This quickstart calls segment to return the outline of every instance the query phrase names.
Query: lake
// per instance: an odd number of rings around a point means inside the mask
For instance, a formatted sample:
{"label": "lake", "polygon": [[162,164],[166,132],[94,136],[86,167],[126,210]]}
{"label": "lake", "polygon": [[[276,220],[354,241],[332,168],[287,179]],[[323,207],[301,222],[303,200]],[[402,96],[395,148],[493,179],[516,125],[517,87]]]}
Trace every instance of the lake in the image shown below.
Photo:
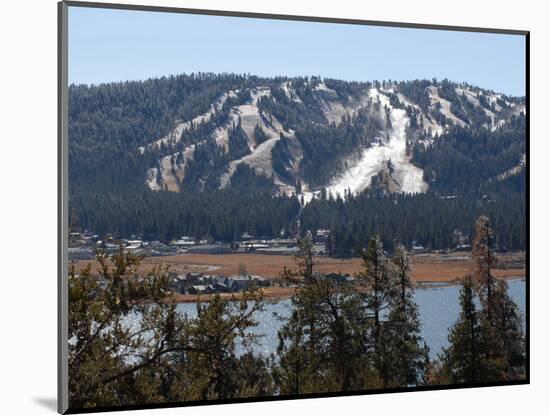
{"label": "lake", "polygon": [[[435,284],[418,288],[414,291],[414,298],[419,308],[420,319],[422,324],[422,335],[430,348],[430,357],[435,358],[441,349],[448,346],[448,330],[456,321],[460,313],[459,294],[461,286],[457,284]],[[291,302],[287,299],[274,304],[266,304],[265,310],[255,315],[259,325],[253,329],[254,333],[263,334],[259,345],[254,346],[255,351],[267,357],[271,355],[276,351],[278,343],[277,333],[282,324],[283,324],[277,316],[287,317],[291,313]],[[524,279],[508,280],[509,294],[519,307],[521,312],[525,317],[526,284]],[[182,303],[177,306],[178,311],[185,313],[192,317],[196,315],[196,303]]]}

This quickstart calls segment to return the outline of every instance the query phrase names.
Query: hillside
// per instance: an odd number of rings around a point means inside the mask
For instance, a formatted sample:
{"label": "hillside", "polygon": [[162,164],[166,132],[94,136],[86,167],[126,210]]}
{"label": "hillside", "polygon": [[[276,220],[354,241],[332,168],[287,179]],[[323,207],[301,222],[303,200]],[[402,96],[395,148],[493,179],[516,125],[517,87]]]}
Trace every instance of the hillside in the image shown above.
{"label": "hillside", "polygon": [[[320,206],[343,197],[348,210],[366,196],[364,204],[383,203],[402,193],[407,203],[426,193],[426,200],[461,199],[462,209],[474,210],[481,200],[508,205],[507,197],[523,200],[525,188],[525,101],[467,84],[433,80],[369,82],[350,82],[312,77],[304,78],[261,78],[256,76],[199,74],[95,86],[73,85],[69,89],[70,189],[72,207],[77,208],[80,223],[99,232],[118,231],[164,235],[171,223],[176,232],[195,233],[216,239],[231,240],[244,231],[271,234],[295,231],[297,217],[315,211],[315,217],[301,217],[303,223],[315,227],[343,226],[320,220],[332,207],[325,206],[321,213],[310,203],[313,199]],[[244,195],[258,212],[236,224],[224,215],[228,195]],[[200,200],[224,207],[207,207],[218,212],[201,219],[187,208]],[[231,206],[233,215],[247,215],[236,202]],[[106,204],[112,210],[99,216]],[[192,221],[208,222],[204,228]],[[525,205],[513,205],[520,213]],[[160,217],[140,219],[153,213]],[[125,218],[123,212],[129,212],[133,219]]]}
{"label": "hillside", "polygon": [[[465,85],[429,82],[369,84],[352,84],[314,79],[306,80],[281,81],[281,83],[224,92],[211,104],[207,111],[184,122],[176,122],[168,134],[138,148],[140,152],[161,152],[157,164],[145,172],[146,182],[151,190],[180,191],[185,185],[199,185],[201,191],[211,173],[201,173],[202,166],[194,167],[196,163],[207,163],[216,156],[206,153],[205,160],[195,160],[195,150],[215,146],[223,149],[224,161],[216,173],[215,184],[221,188],[228,186],[238,166],[243,165],[253,169],[255,174],[271,178],[279,193],[302,193],[308,199],[321,188],[341,196],[348,190],[355,194],[374,185],[383,187],[390,192],[420,193],[429,190],[422,169],[415,164],[410,151],[415,146],[427,147],[455,126],[466,129],[494,131],[505,128],[512,118],[525,113],[525,104],[521,101]],[[313,163],[316,171],[313,176],[309,169]],[[319,127],[328,129],[319,135]],[[509,165],[501,174],[514,168]],[[328,133],[332,137],[317,137]],[[327,147],[324,155],[318,153]]]}

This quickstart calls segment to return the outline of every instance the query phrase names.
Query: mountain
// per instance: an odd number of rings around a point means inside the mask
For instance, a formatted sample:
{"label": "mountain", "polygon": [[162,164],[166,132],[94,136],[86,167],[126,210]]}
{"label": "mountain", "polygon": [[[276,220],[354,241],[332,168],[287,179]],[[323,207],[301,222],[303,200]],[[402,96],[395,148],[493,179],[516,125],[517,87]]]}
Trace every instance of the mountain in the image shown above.
{"label": "mountain", "polygon": [[[332,207],[319,208],[321,201],[342,199],[348,209],[365,197],[362,207],[373,202],[373,197],[396,200],[393,196],[402,195],[412,204],[425,194],[427,199],[458,198],[469,203],[459,209],[474,210],[481,200],[496,200],[504,205],[510,204],[511,194],[524,197],[526,131],[525,98],[508,96],[467,84],[435,80],[352,82],[314,77],[287,77],[265,78],[249,75],[199,73],[132,82],[104,84],[95,86],[71,85],[69,89],[69,151],[70,203],[77,211],[81,225],[101,231],[139,232],[165,236],[169,228],[224,240],[235,240],[244,229],[255,233],[276,234],[281,230],[291,232],[298,217],[312,228],[336,226],[334,221],[318,219]],[[229,204],[228,196],[249,198],[258,214],[233,224],[220,210],[199,220],[189,207],[200,200],[213,210]],[[241,213],[237,200],[229,210]],[[521,202],[514,205],[520,212],[525,205]],[[154,219],[141,219],[141,215],[158,216]],[[436,244],[432,235],[425,238]],[[315,218],[301,217],[313,213]]]}
{"label": "mountain", "polygon": [[[322,188],[342,195],[348,190],[355,194],[372,186],[382,187],[389,192],[422,193],[429,189],[423,170],[415,161],[411,150],[416,146],[428,147],[455,126],[466,129],[495,131],[504,128],[511,119],[525,113],[524,101],[466,85],[443,82],[416,81],[407,83],[359,84],[313,78],[288,80],[224,92],[212,102],[208,110],[186,121],[178,121],[166,135],[138,148],[141,153],[153,151],[162,153],[156,165],[146,170],[145,181],[151,190],[179,191],[188,184],[203,190],[207,182],[223,188],[229,185],[238,166],[244,165],[254,170],[255,174],[270,178],[279,193],[301,193],[308,199]],[[210,163],[219,156],[208,149],[223,148],[223,161],[212,178],[212,171],[205,172],[197,163]],[[520,165],[522,158],[520,153],[515,161]],[[202,159],[195,158],[195,152],[201,153]],[[502,174],[517,167],[509,166]]]}

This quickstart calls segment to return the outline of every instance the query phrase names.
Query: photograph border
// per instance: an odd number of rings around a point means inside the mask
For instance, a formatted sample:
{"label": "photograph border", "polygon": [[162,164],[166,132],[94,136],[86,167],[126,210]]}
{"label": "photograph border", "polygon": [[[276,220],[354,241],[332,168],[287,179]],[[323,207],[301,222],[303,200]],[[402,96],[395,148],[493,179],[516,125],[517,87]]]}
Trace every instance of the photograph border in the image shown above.
{"label": "photograph border", "polygon": [[[261,13],[251,12],[186,8],[129,4],[71,1],[60,1],[58,5],[58,177],[57,185],[58,199],[58,344],[58,391],[57,404],[58,412],[62,414],[88,413],[146,409],[153,409],[253,402],[262,402],[329,397],[340,397],[410,392],[417,392],[530,384],[530,253],[530,123],[530,31],[492,28],[384,21]],[[68,393],[68,204],[68,38],[68,7],[79,7],[158,12],[233,17],[343,24],[453,31],[516,35],[525,37],[525,79],[526,125],[526,251],[525,278],[526,284],[525,315],[526,365],[526,380],[494,382],[477,384],[437,385],[344,392],[306,394],[248,398],[208,400],[96,407],[92,408],[69,408]]]}

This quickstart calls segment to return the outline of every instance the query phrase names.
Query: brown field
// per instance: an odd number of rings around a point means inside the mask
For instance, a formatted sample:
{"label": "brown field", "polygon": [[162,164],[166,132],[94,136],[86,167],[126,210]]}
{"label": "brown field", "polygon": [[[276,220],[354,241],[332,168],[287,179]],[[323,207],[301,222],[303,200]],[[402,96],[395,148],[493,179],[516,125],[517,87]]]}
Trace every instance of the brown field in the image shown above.
{"label": "brown field", "polygon": [[[248,273],[274,279],[278,279],[284,267],[296,270],[296,264],[292,256],[256,254],[224,254],[220,255],[204,254],[180,254],[180,255],[160,257],[145,257],[137,273],[145,275],[157,266],[169,266],[169,270],[177,273],[200,272],[227,275],[237,274],[240,262],[245,264]],[[469,253],[454,253],[450,254],[424,254],[411,256],[412,264],[412,276],[414,281],[423,283],[438,282],[457,282],[471,271],[471,261]],[[499,278],[518,278],[525,277],[525,254],[521,252],[501,255],[497,255],[498,264],[492,273]],[[315,270],[326,274],[332,272],[354,274],[363,270],[362,262],[359,258],[341,259],[322,257],[316,257],[315,262]],[[265,298],[278,299],[287,298],[293,295],[295,288],[277,285],[261,289]],[[74,263],[77,272],[91,262],[93,273],[98,271],[97,262],[88,260],[81,260]],[[200,297],[196,295],[178,295],[174,298],[176,302],[196,302]],[[201,295],[200,301],[208,301],[214,295]],[[222,294],[222,297],[231,298],[233,294]]]}
{"label": "brown field", "polygon": [[[169,266],[169,270],[178,273],[196,272],[213,273],[223,275],[237,274],[240,263],[245,264],[248,274],[258,275],[268,278],[278,278],[284,267],[295,269],[296,264],[292,256],[256,254],[224,254],[220,255],[206,254],[180,254],[180,255],[160,257],[145,257],[139,270],[140,274],[146,274],[155,267],[160,265]],[[425,254],[412,256],[413,280],[420,282],[447,282],[458,281],[471,270],[471,261],[468,253],[454,253],[450,254]],[[338,259],[318,256],[315,260],[315,270],[324,273],[334,272],[354,275],[363,269],[360,258]],[[525,277],[525,253],[512,253],[498,256],[499,268],[494,269],[494,275],[501,278],[520,277]],[[82,260],[74,262],[77,270],[92,262],[92,270],[97,271],[95,261]]]}
{"label": "brown field", "polygon": [[[286,287],[274,286],[260,289],[264,299],[277,299],[277,300],[290,298],[294,293],[296,289],[295,287]],[[214,296],[214,294],[197,295],[187,294],[177,294],[174,298],[174,302],[179,303],[187,303],[201,301],[210,301]],[[219,296],[226,299],[239,299],[241,294],[239,293],[218,293]]]}

